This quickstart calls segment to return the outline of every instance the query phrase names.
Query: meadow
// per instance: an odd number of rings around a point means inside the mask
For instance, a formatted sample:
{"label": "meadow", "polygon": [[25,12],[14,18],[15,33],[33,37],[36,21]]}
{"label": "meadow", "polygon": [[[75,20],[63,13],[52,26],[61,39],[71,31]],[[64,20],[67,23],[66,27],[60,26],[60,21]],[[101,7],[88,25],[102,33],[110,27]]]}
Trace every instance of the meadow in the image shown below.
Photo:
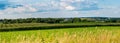
{"label": "meadow", "polygon": [[85,27],[71,28],[66,28],[58,29],[60,28],[56,29],[58,28],[54,29],[42,30],[34,30],[22,31],[18,31],[4,32],[0,32],[0,43],[120,43],[120,27],[118,26],[105,26],[99,27],[95,26],[97,27]]}
{"label": "meadow", "polygon": [[59,24],[54,23],[56,24],[43,23],[22,23],[8,24],[0,24],[0,32],[9,31],[19,31],[32,30],[43,30],[52,29],[56,29],[61,28],[59,29],[64,28],[71,28],[84,27],[90,27],[103,26],[120,26],[120,23],[98,23],[90,22],[92,23],[88,22],[84,22],[86,23],[82,22],[80,23],[66,23],[62,24],[58,23]]}

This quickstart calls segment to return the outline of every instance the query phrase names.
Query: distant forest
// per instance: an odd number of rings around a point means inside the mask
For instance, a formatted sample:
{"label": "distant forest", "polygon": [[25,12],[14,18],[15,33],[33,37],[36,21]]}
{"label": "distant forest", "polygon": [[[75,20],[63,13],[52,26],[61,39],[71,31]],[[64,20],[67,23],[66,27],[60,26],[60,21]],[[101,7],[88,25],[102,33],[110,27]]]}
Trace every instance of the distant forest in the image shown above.
{"label": "distant forest", "polygon": [[33,18],[19,19],[0,19],[0,23],[6,24],[19,23],[75,23],[88,22],[101,22],[108,23],[106,22],[115,23],[120,23],[120,18],[116,18],[102,17],[82,17],[80,18]]}

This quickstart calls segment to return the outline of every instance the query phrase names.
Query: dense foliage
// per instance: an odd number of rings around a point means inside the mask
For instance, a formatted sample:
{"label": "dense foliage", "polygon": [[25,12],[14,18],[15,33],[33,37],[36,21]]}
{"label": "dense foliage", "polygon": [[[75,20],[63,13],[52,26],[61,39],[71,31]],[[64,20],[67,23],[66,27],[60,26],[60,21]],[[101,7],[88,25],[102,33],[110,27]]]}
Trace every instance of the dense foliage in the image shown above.
{"label": "dense foliage", "polygon": [[2,19],[1,18],[0,23],[8,24],[15,23],[73,23],[86,22],[112,22],[117,23],[115,22],[120,22],[120,18],[114,18],[100,17],[82,17],[80,18],[33,18],[19,19]]}

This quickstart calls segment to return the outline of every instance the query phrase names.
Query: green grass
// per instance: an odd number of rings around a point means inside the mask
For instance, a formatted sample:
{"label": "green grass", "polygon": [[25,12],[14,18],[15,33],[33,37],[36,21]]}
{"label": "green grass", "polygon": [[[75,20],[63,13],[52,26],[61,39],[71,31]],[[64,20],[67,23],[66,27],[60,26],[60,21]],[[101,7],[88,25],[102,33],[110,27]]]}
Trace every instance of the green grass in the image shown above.
{"label": "green grass", "polygon": [[14,31],[27,30],[39,30],[50,29],[63,28],[69,28],[82,27],[89,27],[102,26],[120,26],[120,23],[74,23],[60,24],[54,24],[40,23],[22,23],[20,24],[0,24],[0,32],[3,31]]}
{"label": "green grass", "polygon": [[100,25],[104,24],[102,25],[107,24],[105,25],[110,24],[119,24],[120,26],[120,23],[91,23],[87,22],[89,23],[72,23],[60,24],[53,24],[41,23],[20,23],[16,24],[18,23],[12,24],[0,24],[0,28],[2,29],[3,28],[15,28],[19,27],[17,28],[22,27],[33,27],[46,26],[55,26],[68,25],[93,25],[100,24]]}
{"label": "green grass", "polygon": [[0,32],[0,43],[120,43],[119,39],[120,41],[120,27],[118,26],[104,26],[102,27],[89,27],[75,28],[68,28],[56,29],[42,30],[35,30],[23,31],[19,31],[5,32]]}

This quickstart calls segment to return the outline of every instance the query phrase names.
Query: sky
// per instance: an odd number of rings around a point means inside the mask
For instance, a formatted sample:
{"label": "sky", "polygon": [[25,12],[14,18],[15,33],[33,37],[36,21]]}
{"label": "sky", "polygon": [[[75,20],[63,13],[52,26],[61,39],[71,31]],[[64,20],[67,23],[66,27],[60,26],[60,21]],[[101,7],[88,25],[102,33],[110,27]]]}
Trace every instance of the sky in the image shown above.
{"label": "sky", "polygon": [[74,17],[120,17],[120,0],[0,0],[0,19],[8,19],[6,18],[10,19],[23,18],[60,18],[65,17],[63,18]]}

